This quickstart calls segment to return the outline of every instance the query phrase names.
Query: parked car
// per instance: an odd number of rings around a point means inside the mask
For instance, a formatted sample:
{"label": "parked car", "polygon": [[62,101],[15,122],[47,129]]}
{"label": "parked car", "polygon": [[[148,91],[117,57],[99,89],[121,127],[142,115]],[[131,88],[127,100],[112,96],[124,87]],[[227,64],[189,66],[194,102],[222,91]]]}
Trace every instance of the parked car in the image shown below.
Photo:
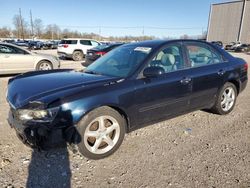
{"label": "parked car", "polygon": [[230,50],[234,50],[239,46],[241,45],[241,42],[236,42],[228,49]]}
{"label": "parked car", "polygon": [[60,62],[58,58],[54,56],[50,55],[40,54],[32,52],[29,51],[12,44],[4,43],[0,43],[0,74],[6,74],[21,73],[30,71],[35,70],[47,70],[56,69],[60,67]]}
{"label": "parked car", "polygon": [[232,50],[232,46],[233,46],[237,43],[234,42],[232,42],[230,43],[225,46],[225,50]]}
{"label": "parked car", "polygon": [[87,50],[97,46],[101,44],[100,43],[94,40],[90,39],[64,39],[59,43],[57,52],[60,57],[72,58],[74,61],[78,61],[83,60],[83,59],[87,52]]}
{"label": "parked car", "polygon": [[1,41],[4,42],[14,44],[15,42],[15,40],[13,39],[9,39]]}
{"label": "parked car", "polygon": [[91,49],[88,49],[86,55],[85,60],[86,61],[82,63],[83,65],[84,66],[89,65],[95,61],[95,60],[104,55],[115,48],[122,45],[123,44],[125,43],[113,43],[115,44],[104,45],[100,45]]}
{"label": "parked car", "polygon": [[28,49],[33,50],[39,50],[43,48],[44,47],[44,43],[40,41],[29,41],[28,45]]}
{"label": "parked car", "polygon": [[59,41],[49,41],[45,43],[47,44],[46,45],[48,49],[57,49],[58,47]]}
{"label": "parked car", "polygon": [[28,47],[29,45],[28,46],[29,41],[25,40],[19,40],[14,43],[12,44],[14,44],[21,47]]}
{"label": "parked car", "polygon": [[220,47],[221,48],[223,48],[223,43],[220,41],[212,41],[211,43]]}
{"label": "parked car", "polygon": [[122,143],[125,133],[142,127],[151,124],[199,109],[209,109],[216,113],[223,115],[231,112],[234,108],[237,96],[246,88],[248,78],[247,74],[248,64],[242,59],[234,57],[220,48],[212,44],[195,40],[155,40],[126,44],[113,50],[90,65],[82,72],[70,70],[55,70],[47,72],[38,72],[23,74],[11,79],[8,85],[7,100],[10,104],[9,123],[17,132],[18,137],[26,144],[43,149],[57,145],[62,142],[68,142],[71,146],[76,146],[83,155],[92,159],[100,159],[108,156],[115,152]]}
{"label": "parked car", "polygon": [[236,47],[234,51],[237,52],[249,52],[250,50],[250,44],[241,44],[240,46]]}

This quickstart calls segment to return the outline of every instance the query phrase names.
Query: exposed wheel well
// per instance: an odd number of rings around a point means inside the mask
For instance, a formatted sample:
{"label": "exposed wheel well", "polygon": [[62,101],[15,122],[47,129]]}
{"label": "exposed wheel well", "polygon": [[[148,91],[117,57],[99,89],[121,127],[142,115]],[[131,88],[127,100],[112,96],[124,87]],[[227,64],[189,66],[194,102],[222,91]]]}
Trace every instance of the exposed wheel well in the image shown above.
{"label": "exposed wheel well", "polygon": [[235,85],[235,86],[237,90],[237,96],[239,94],[240,90],[240,85],[238,81],[236,80],[230,80],[227,82],[229,82]]}
{"label": "exposed wheel well", "polygon": [[115,106],[107,106],[111,108],[112,108],[118,112],[120,112],[118,113],[122,115],[122,118],[123,116],[126,121],[126,132],[130,131],[129,130],[129,119],[126,113],[121,109]]}
{"label": "exposed wheel well", "polygon": [[77,51],[79,51],[83,53],[84,56],[84,54],[83,50],[79,49],[75,49],[73,52],[73,53]]}

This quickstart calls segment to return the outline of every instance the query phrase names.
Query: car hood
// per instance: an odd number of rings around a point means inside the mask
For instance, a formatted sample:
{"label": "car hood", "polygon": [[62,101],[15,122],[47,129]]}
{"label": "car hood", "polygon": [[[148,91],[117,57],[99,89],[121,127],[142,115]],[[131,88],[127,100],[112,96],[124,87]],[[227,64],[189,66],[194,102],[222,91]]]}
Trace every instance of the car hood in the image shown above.
{"label": "car hood", "polygon": [[71,90],[75,88],[81,88],[89,86],[98,84],[98,85],[107,83],[112,82],[120,79],[116,78],[107,76],[90,74],[75,71],[71,70],[54,70],[52,71],[43,71],[31,72],[20,75],[9,80],[7,98],[8,102],[15,108],[20,108],[32,101],[39,101],[39,99],[52,94],[63,91],[67,90]]}

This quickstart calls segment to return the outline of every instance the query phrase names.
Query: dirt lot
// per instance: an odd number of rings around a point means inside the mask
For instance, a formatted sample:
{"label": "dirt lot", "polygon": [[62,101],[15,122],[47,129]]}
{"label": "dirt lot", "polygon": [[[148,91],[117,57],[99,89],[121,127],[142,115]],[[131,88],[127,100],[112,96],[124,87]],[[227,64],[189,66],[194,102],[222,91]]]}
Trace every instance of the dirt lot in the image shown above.
{"label": "dirt lot", "polygon": [[[246,89],[239,97],[234,110],[230,115],[222,116],[211,114],[203,111],[199,111],[191,113],[135,131],[127,135],[120,149],[113,155],[105,159],[96,161],[92,161],[64,149],[57,149],[53,151],[39,153],[28,148],[21,143],[17,138],[13,129],[9,127],[6,121],[8,110],[8,106],[5,100],[5,96],[8,77],[4,77],[0,79],[1,90],[0,95],[0,187],[95,187],[177,187],[181,188],[186,187],[250,187],[250,83]],[[250,64],[250,55],[241,54],[240,56],[246,59]]]}

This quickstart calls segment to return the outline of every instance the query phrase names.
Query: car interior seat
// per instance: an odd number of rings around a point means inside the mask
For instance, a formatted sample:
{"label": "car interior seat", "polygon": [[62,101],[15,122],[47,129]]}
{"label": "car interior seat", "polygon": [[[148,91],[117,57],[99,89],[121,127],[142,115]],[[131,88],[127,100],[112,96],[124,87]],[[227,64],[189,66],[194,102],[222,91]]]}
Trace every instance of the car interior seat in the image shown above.
{"label": "car interior seat", "polygon": [[171,54],[167,53],[163,55],[161,59],[161,62],[162,66],[166,72],[168,72],[172,71],[177,70],[177,68],[175,62],[175,56]]}

